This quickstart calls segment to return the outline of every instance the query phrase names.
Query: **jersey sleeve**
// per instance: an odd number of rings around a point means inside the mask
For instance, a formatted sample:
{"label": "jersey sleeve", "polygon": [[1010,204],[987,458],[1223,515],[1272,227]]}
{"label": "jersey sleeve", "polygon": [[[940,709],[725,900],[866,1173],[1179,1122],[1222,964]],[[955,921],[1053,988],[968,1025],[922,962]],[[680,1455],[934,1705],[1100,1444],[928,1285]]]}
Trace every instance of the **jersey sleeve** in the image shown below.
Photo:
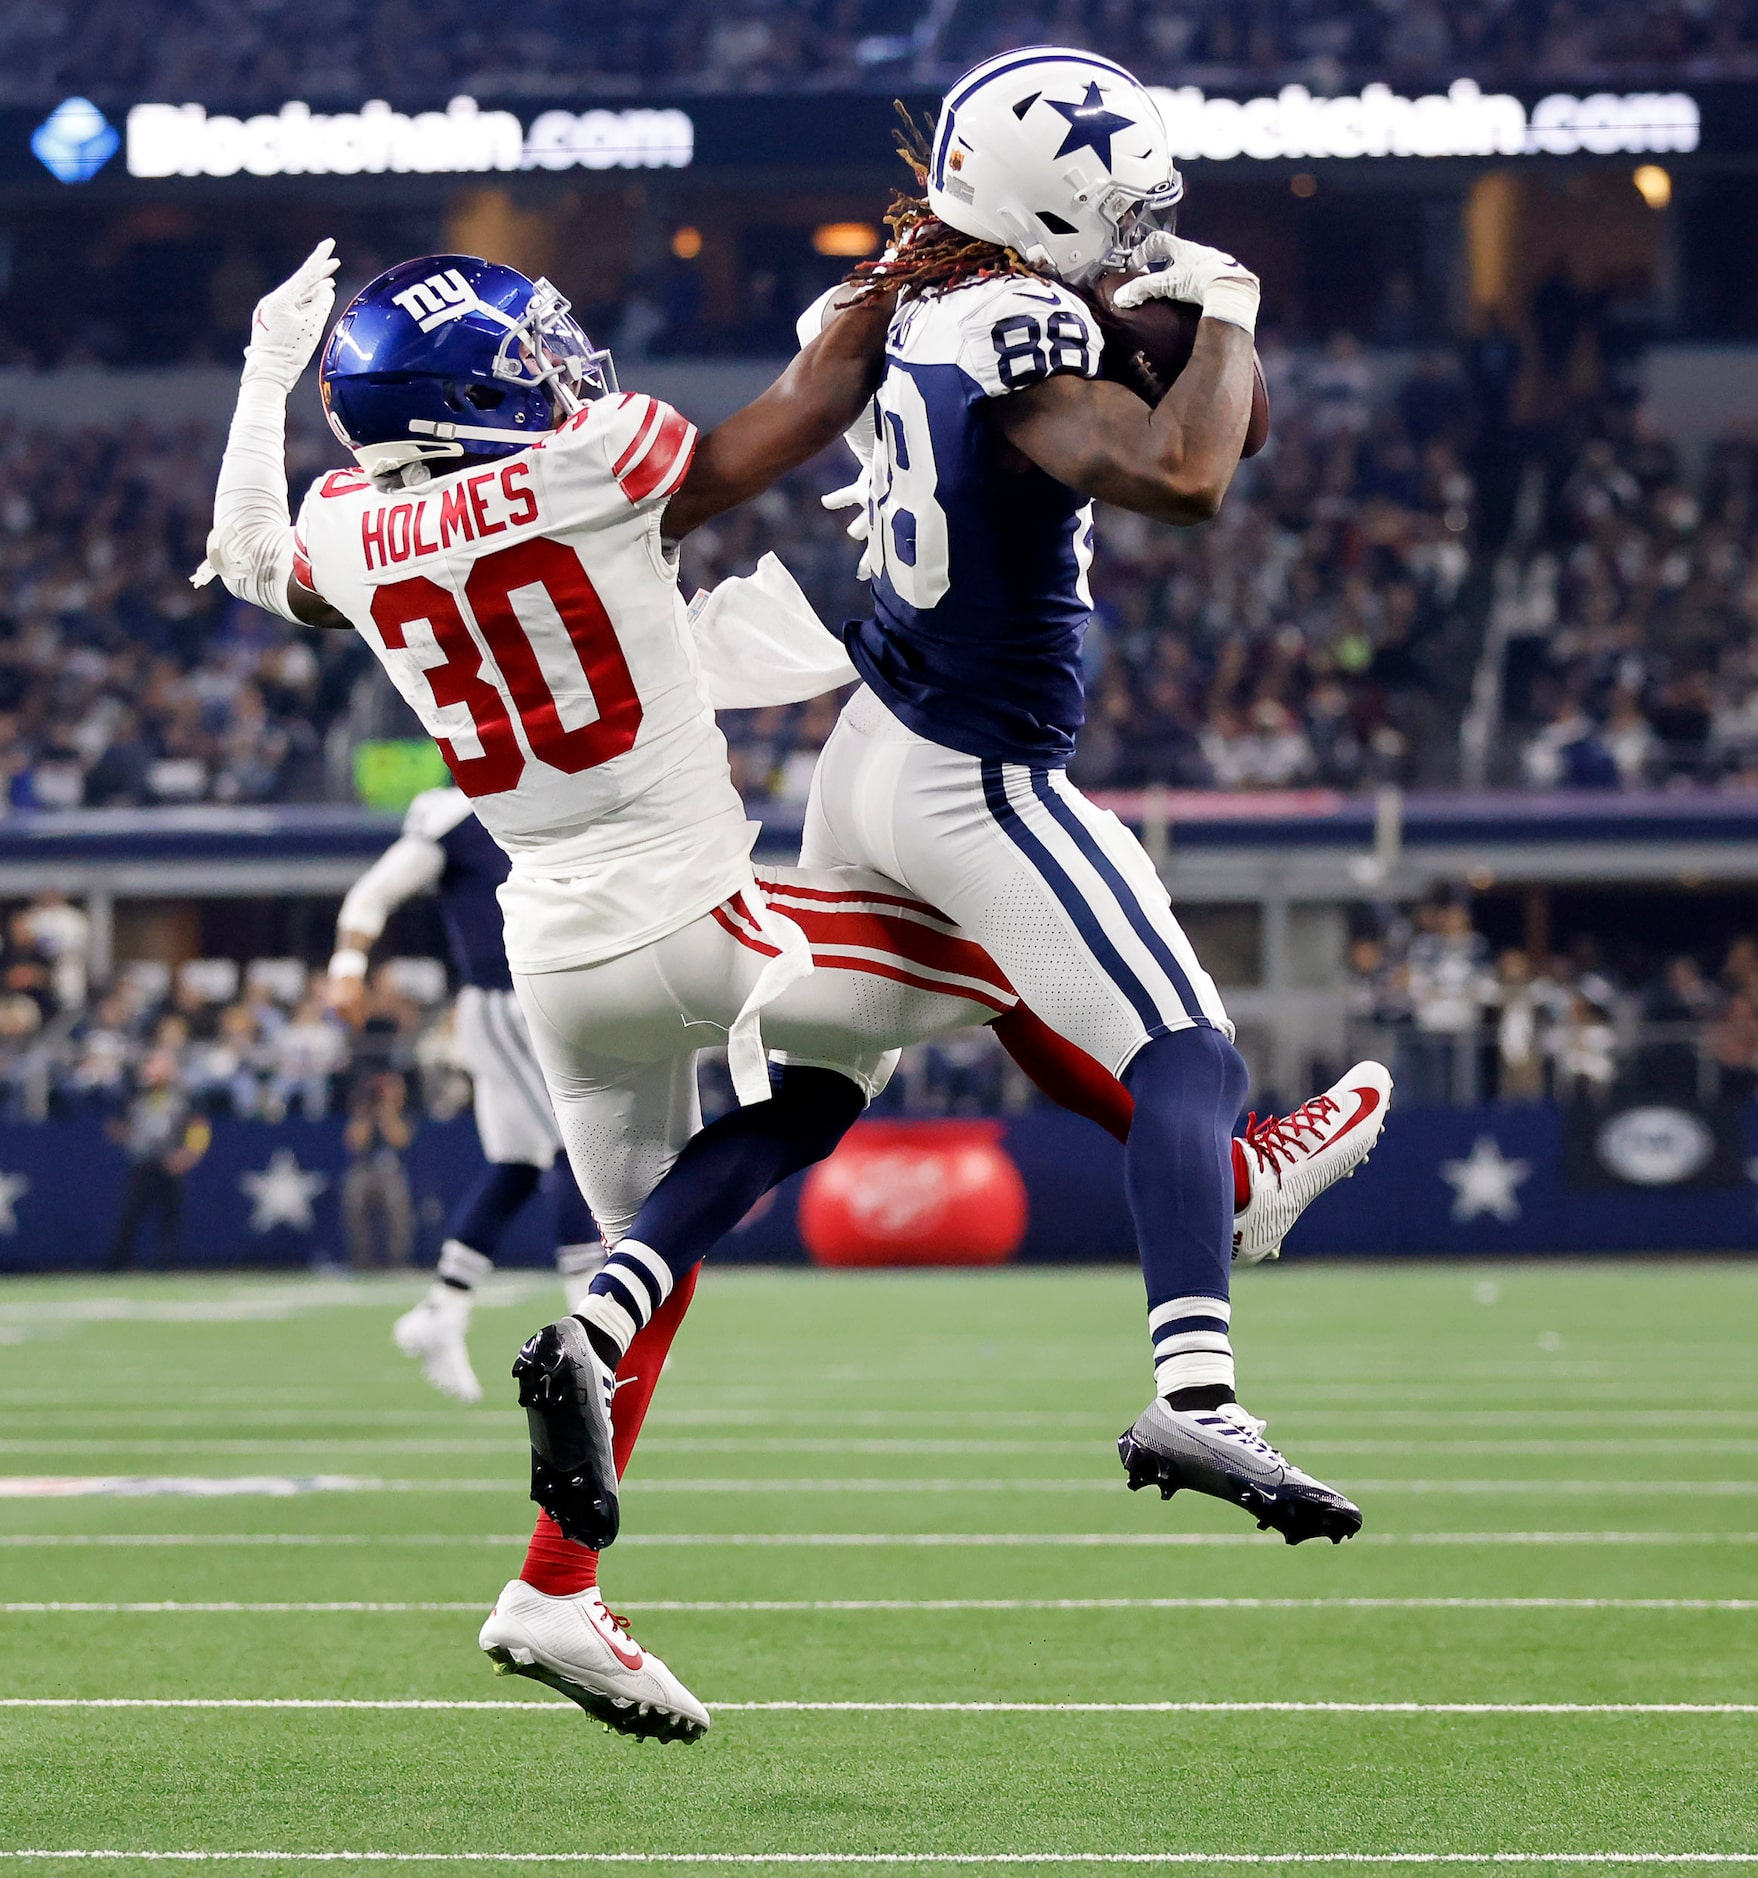
{"label": "jersey sleeve", "polygon": [[614,402],[593,412],[592,430],[604,451],[613,477],[630,506],[641,508],[660,507],[679,486],[687,472],[698,441],[697,428],[668,404],[641,393],[613,394]]}
{"label": "jersey sleeve", "polygon": [[469,801],[462,790],[452,786],[443,786],[418,793],[408,805],[401,833],[406,838],[437,843],[472,812]]}
{"label": "jersey sleeve", "polygon": [[969,304],[961,310],[958,340],[959,365],[988,398],[1009,395],[1059,373],[1091,378],[1099,376],[1102,341],[1093,314],[1079,296],[1051,281],[1029,277],[1002,279],[969,296]]}

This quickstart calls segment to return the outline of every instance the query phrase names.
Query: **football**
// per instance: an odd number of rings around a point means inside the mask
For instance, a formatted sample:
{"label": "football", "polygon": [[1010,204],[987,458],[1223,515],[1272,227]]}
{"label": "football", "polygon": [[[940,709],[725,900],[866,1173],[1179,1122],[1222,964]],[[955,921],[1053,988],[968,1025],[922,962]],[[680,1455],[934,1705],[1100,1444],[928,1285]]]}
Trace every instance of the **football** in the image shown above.
{"label": "football", "polygon": [[[1188,363],[1195,341],[1202,310],[1194,303],[1157,299],[1123,312],[1113,306],[1111,295],[1129,276],[1118,269],[1101,274],[1084,293],[1098,320],[1103,341],[1102,375],[1127,387],[1151,405],[1157,405]],[[1254,357],[1254,382],[1251,414],[1241,457],[1254,457],[1268,440],[1270,424],[1269,402],[1261,362]]]}

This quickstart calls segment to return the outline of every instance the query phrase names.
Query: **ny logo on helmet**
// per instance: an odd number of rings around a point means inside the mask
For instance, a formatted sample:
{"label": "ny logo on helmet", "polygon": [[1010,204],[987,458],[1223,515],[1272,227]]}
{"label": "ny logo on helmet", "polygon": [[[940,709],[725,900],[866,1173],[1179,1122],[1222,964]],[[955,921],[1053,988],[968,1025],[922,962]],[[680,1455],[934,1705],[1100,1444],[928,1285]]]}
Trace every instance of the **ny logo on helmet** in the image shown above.
{"label": "ny logo on helmet", "polygon": [[414,284],[393,296],[393,301],[414,319],[424,334],[471,311],[478,304],[474,291],[458,269],[451,269]]}

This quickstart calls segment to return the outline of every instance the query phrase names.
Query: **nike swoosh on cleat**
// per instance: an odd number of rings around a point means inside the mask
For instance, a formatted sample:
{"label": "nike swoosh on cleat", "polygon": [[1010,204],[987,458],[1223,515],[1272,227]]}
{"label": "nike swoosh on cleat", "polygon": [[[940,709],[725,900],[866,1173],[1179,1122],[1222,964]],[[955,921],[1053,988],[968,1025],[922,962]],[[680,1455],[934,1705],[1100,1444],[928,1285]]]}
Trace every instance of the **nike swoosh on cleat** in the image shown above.
{"label": "nike swoosh on cleat", "polygon": [[1357,1087],[1350,1092],[1358,1098],[1358,1109],[1350,1119],[1330,1140],[1325,1146],[1333,1146],[1379,1108],[1382,1101],[1381,1091],[1371,1087]]}
{"label": "nike swoosh on cleat", "polygon": [[644,1666],[644,1656],[638,1646],[634,1646],[632,1655],[624,1649],[613,1633],[614,1627],[607,1624],[600,1624],[594,1616],[591,1620],[594,1628],[619,1662],[629,1671],[638,1671]]}

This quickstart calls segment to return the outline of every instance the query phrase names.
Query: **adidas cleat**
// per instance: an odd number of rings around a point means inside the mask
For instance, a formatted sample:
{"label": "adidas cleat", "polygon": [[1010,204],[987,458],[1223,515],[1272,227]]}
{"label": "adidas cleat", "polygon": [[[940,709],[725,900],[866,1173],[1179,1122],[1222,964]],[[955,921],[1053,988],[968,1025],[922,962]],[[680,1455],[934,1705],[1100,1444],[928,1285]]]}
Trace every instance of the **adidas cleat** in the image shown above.
{"label": "adidas cleat", "polygon": [[439,1391],[465,1404],[480,1402],[484,1391],[472,1367],[465,1340],[469,1308],[467,1300],[455,1307],[429,1297],[398,1319],[393,1327],[393,1341],[403,1354],[421,1362],[425,1379]]}
{"label": "adidas cleat", "polygon": [[1265,1424],[1233,1402],[1212,1410],[1175,1410],[1157,1397],[1117,1443],[1131,1491],[1158,1485],[1164,1499],[1184,1488],[1232,1501],[1257,1518],[1260,1529],[1275,1528],[1292,1546],[1314,1537],[1327,1537],[1335,1544],[1355,1535],[1363,1525],[1361,1511],[1344,1496],[1303,1472],[1261,1438]]}
{"label": "adidas cleat", "polygon": [[479,1642],[499,1673],[527,1676],[567,1696],[613,1731],[636,1738],[689,1742],[699,1739],[711,1725],[710,1714],[659,1658],[636,1644],[625,1620],[608,1611],[596,1589],[570,1596],[550,1596],[517,1579],[506,1586],[480,1631]]}
{"label": "adidas cleat", "polygon": [[1309,1099],[1283,1117],[1251,1118],[1239,1145],[1247,1159],[1251,1191],[1247,1205],[1235,1215],[1233,1263],[1247,1265],[1278,1258],[1286,1234],[1307,1206],[1334,1182],[1355,1172],[1367,1159],[1383,1128],[1392,1090],[1392,1076],[1382,1064],[1368,1060],[1358,1064],[1327,1092]]}
{"label": "adidas cleat", "polygon": [[568,1539],[601,1551],[615,1541],[619,1527],[618,1483],[612,1444],[611,1405],[615,1376],[593,1348],[584,1325],[567,1316],[526,1341],[511,1370],[519,1386],[519,1403],[527,1412],[532,1453],[531,1499],[548,1512]]}

